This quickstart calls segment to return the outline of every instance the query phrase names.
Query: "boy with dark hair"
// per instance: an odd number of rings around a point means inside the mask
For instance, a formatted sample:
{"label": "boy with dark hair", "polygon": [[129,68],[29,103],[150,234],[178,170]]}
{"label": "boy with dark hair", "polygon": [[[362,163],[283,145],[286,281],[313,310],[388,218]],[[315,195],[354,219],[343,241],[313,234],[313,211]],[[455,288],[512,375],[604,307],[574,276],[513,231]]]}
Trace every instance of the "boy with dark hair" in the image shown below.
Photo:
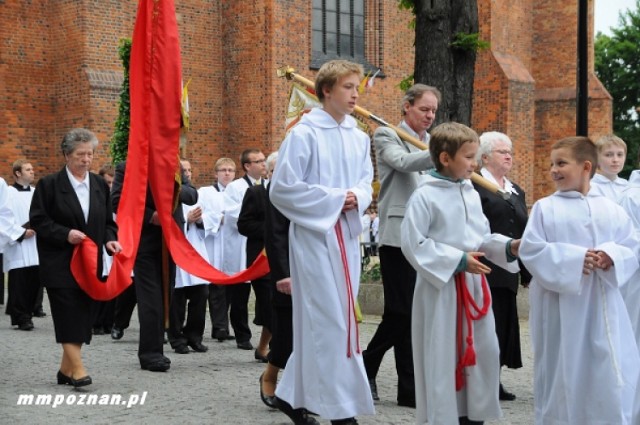
{"label": "boy with dark hair", "polygon": [[412,319],[413,354],[416,386],[416,424],[482,424],[484,420],[498,419],[501,415],[498,397],[499,377],[499,350],[488,284],[484,276],[490,269],[475,257],[485,256],[494,263],[514,273],[519,270],[515,256],[520,242],[498,234],[491,234],[488,222],[483,213],[480,198],[469,179],[475,168],[479,140],[475,131],[461,124],[451,122],[439,125],[432,131],[429,149],[436,168],[427,175],[424,184],[415,191],[408,203],[401,228],[402,252],[417,271],[417,279],[413,302]]}

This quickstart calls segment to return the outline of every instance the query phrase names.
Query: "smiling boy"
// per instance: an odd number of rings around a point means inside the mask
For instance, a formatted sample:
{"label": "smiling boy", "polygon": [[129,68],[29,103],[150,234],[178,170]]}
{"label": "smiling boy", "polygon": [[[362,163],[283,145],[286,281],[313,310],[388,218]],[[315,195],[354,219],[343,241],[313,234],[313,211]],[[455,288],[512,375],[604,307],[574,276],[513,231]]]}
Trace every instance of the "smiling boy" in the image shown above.
{"label": "smiling boy", "polygon": [[612,424],[637,424],[639,418],[632,418],[633,401],[640,371],[640,360],[631,325],[619,288],[638,268],[637,255],[640,243],[635,235],[631,221],[621,207],[590,189],[590,180],[593,176],[597,159],[596,147],[587,137],[570,137],[561,140],[552,147],[550,172],[557,189],[554,194],[540,200],[534,206],[520,246],[520,258],[533,277],[530,287],[530,329],[534,352],[534,399],[535,423],[549,425],[574,424],[589,425]]}

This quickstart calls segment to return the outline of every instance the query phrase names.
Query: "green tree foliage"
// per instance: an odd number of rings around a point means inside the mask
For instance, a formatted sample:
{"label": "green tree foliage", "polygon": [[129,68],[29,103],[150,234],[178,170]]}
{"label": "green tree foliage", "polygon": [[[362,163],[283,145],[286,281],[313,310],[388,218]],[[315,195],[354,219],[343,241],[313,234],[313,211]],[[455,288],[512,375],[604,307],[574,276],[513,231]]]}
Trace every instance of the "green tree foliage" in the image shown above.
{"label": "green tree foliage", "polygon": [[638,168],[638,152],[640,144],[640,124],[639,120],[640,94],[640,0],[636,0],[635,10],[628,10],[620,15],[618,27],[612,29],[612,36],[598,33],[595,40],[595,70],[598,77],[610,93],[613,99],[613,123],[614,133],[625,141],[628,147],[627,162],[621,176],[627,177],[632,169]]}
{"label": "green tree foliage", "polygon": [[129,65],[131,49],[131,39],[120,39],[118,52],[124,68],[124,77],[120,94],[119,109],[115,125],[114,133],[111,140],[110,149],[113,163],[116,164],[125,160],[127,156],[130,122],[130,103],[129,80]]}

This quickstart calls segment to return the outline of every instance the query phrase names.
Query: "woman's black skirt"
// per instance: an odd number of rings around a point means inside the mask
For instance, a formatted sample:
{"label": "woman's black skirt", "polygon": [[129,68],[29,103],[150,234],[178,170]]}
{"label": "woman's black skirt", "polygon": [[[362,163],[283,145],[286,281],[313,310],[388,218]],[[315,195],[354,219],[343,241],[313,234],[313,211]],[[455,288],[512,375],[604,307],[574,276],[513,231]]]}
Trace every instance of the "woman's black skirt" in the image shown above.
{"label": "woman's black skirt", "polygon": [[82,343],[89,344],[92,336],[92,328],[95,312],[95,301],[88,296],[84,291],[78,288],[47,288],[47,294],[49,299],[51,312],[54,324],[55,334],[57,343]]}

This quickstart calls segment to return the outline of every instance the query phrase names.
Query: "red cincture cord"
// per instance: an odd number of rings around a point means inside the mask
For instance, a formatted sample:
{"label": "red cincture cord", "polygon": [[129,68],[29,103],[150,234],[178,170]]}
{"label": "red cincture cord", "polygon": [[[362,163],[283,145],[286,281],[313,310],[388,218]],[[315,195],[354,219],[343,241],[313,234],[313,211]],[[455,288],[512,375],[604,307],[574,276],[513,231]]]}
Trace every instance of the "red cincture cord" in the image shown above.
{"label": "red cincture cord", "polygon": [[338,220],[335,226],[344,272],[347,290],[347,319],[348,323],[347,325],[348,329],[347,340],[347,357],[351,358],[351,330],[352,316],[355,324],[356,340],[357,347],[355,352],[360,353],[361,351],[359,343],[359,331],[356,318],[355,307],[353,292],[345,246],[341,226],[340,220]]}
{"label": "red cincture cord", "polygon": [[[491,300],[489,288],[484,274],[481,275],[481,281],[483,297],[483,307],[479,308],[468,289],[466,283],[465,272],[460,272],[455,275],[457,306],[457,341],[458,361],[455,374],[456,384],[456,391],[461,390],[465,384],[464,368],[468,366],[472,366],[476,364],[476,354],[473,345],[473,330],[472,321],[478,320],[487,314],[491,304]],[[463,350],[463,321],[466,321],[467,329],[466,350]]]}

